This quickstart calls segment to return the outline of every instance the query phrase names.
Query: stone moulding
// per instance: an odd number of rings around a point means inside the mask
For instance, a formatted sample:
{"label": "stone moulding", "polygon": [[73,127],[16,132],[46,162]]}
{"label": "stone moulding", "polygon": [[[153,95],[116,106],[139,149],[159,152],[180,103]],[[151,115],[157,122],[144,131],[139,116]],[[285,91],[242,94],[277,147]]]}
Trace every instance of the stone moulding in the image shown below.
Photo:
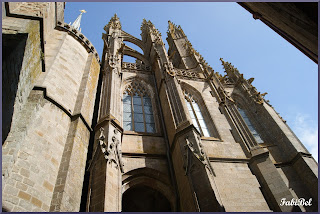
{"label": "stone moulding", "polygon": [[78,117],[80,117],[80,118],[90,132],[94,130],[91,128],[86,120],[81,113],[79,114],[72,115],[66,108],[54,99],[47,94],[47,89],[44,87],[38,86],[34,86],[33,90],[35,90],[42,91],[44,99],[48,100],[49,102],[53,104],[60,109],[66,114],[70,117],[71,120],[73,120]]}
{"label": "stone moulding", "polygon": [[122,133],[123,133],[123,129],[120,124],[120,123],[113,115],[109,114],[107,114],[107,115],[103,117],[100,119],[99,120],[94,128],[94,131],[98,131],[100,128],[101,127],[105,124],[109,122]]}

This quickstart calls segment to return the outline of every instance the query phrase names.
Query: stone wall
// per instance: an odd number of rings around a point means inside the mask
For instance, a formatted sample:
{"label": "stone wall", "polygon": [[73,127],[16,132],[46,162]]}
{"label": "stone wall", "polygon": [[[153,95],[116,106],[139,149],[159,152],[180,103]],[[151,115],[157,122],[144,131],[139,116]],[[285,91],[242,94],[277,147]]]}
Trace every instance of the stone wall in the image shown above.
{"label": "stone wall", "polygon": [[227,212],[266,212],[270,211],[265,199],[260,189],[260,186],[256,178],[251,172],[249,168],[247,163],[225,162],[210,162],[216,175],[216,179],[215,180],[224,205]]}
{"label": "stone wall", "polygon": [[[209,86],[206,81],[199,80],[201,81],[188,80],[182,77],[180,80],[181,87],[188,91],[193,90],[194,97],[195,96],[201,97],[201,107],[202,115],[211,118],[213,124],[207,124],[209,129],[216,129],[216,136],[210,138],[202,137],[201,141],[205,153],[210,160],[215,175],[214,178],[218,190],[216,194],[220,195],[224,207],[226,212],[242,211],[246,212],[255,211],[269,211],[270,209],[260,189],[260,185],[256,177],[252,173],[247,163],[249,159],[244,152],[239,141],[238,143],[232,134],[230,125],[226,117],[222,112],[216,98],[211,95]],[[178,190],[182,192],[187,190]],[[184,193],[180,192],[180,196]],[[178,177],[178,182],[180,182]]]}
{"label": "stone wall", "polygon": [[[17,21],[17,19],[9,17],[5,17],[2,22],[3,36],[4,41],[8,47],[4,49],[3,70],[3,95],[4,106],[3,110],[4,114],[4,126],[6,129],[4,133],[7,134],[9,130],[10,123],[14,124],[17,119],[17,116],[26,102],[27,98],[35,83],[42,71],[41,57],[40,34],[39,32],[40,26],[38,21],[26,20]],[[13,116],[9,118],[7,115],[12,115],[13,112]]]}
{"label": "stone wall", "polygon": [[[15,102],[11,109],[13,114],[10,132],[3,145],[3,158],[2,162],[3,172],[3,209],[9,211],[79,211],[80,205],[85,168],[95,100],[100,68],[98,57],[85,44],[80,42],[67,32],[54,29],[57,20],[55,16],[55,3],[9,3],[10,17],[3,16],[3,33],[9,36],[16,33],[27,35],[25,44],[21,44],[11,53],[21,57],[20,65],[8,55],[4,68],[8,80],[12,78],[11,85],[5,84],[5,90],[9,91],[7,99]],[[47,44],[41,43],[42,34],[50,34]],[[64,18],[59,10],[60,18]],[[44,55],[42,50],[48,50]],[[31,16],[40,18],[35,20]],[[62,10],[61,5],[56,6]],[[17,18],[16,14],[21,14]]]}
{"label": "stone wall", "polygon": [[13,211],[49,211],[49,208],[53,194],[53,189],[55,184],[63,150],[65,145],[70,119],[67,115],[53,104],[44,99],[42,91],[33,91],[30,95],[26,104],[23,110],[24,117],[20,117],[20,122],[13,127],[10,134],[12,141],[6,141],[3,147],[3,154],[2,163],[4,176],[3,177],[3,207],[8,210]]}
{"label": "stone wall", "polygon": [[42,84],[38,84],[41,86],[47,88],[47,95],[59,103],[72,114],[74,113],[77,96],[79,91],[83,73],[88,55],[87,51],[83,48],[84,47],[71,37],[72,36],[67,35],[63,41],[63,42],[48,73],[44,74],[46,75]]}

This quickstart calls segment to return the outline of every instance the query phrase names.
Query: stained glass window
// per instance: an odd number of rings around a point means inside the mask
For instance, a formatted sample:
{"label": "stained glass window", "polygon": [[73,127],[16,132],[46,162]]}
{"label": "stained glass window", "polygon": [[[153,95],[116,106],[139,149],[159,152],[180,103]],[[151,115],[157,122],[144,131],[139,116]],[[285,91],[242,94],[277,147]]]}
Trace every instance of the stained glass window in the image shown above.
{"label": "stained glass window", "polygon": [[143,132],[154,133],[156,132],[155,127],[154,115],[153,115],[151,99],[146,92],[146,90],[139,84],[135,83],[126,88],[123,97],[123,126],[125,131],[130,131]]}

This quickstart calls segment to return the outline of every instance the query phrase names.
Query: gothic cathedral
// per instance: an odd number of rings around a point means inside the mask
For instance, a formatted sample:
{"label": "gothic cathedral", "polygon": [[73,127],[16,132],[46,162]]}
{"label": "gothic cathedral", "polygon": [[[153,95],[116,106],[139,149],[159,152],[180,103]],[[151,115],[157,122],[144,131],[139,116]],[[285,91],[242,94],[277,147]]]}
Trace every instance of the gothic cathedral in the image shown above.
{"label": "gothic cathedral", "polygon": [[[169,21],[167,36],[169,51],[165,48],[162,37],[151,21],[142,20],[141,38],[137,38],[124,31],[116,14],[106,25],[102,37],[104,44],[101,60],[94,47],[80,30],[81,14],[72,25],[64,22],[64,2],[11,2],[2,4],[2,36],[3,40],[2,77],[3,108],[2,137],[2,199],[3,211],[18,212],[79,212],[181,211],[186,212],[264,212],[318,211],[318,164],[283,120],[252,84],[253,78],[247,80],[232,64],[220,59],[225,71],[225,76],[215,72],[192,46],[182,29]],[[136,63],[123,62],[124,55],[136,58]],[[143,54],[131,48],[125,43],[132,43],[141,48]]]}

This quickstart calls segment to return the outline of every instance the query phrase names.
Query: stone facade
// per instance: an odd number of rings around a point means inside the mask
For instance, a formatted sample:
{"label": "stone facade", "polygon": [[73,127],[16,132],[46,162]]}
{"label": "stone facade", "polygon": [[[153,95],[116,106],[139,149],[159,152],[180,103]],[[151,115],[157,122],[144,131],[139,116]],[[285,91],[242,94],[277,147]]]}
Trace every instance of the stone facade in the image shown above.
{"label": "stone facade", "polygon": [[[3,34],[4,42],[3,77],[9,81],[3,82],[3,112],[8,113],[3,122],[2,177],[3,183],[3,210],[7,211],[104,212],[137,211],[224,211],[228,212],[279,211],[317,211],[318,170],[317,163],[274,109],[252,85],[253,78],[246,80],[235,67],[221,59],[226,75],[222,76],[214,71],[194,49],[181,28],[170,22],[167,34],[169,50],[165,49],[161,35],[150,21],[143,20],[141,28],[141,39],[136,38],[123,30],[119,18],[115,15],[105,27],[103,36],[104,46],[101,63],[95,49],[86,37],[63,21],[64,3],[3,3]],[[312,206],[279,206],[283,197],[287,200],[303,198],[312,200]],[[130,42],[143,49],[143,54],[127,46],[123,42]],[[136,57],[136,63],[123,62],[123,55]]]}

